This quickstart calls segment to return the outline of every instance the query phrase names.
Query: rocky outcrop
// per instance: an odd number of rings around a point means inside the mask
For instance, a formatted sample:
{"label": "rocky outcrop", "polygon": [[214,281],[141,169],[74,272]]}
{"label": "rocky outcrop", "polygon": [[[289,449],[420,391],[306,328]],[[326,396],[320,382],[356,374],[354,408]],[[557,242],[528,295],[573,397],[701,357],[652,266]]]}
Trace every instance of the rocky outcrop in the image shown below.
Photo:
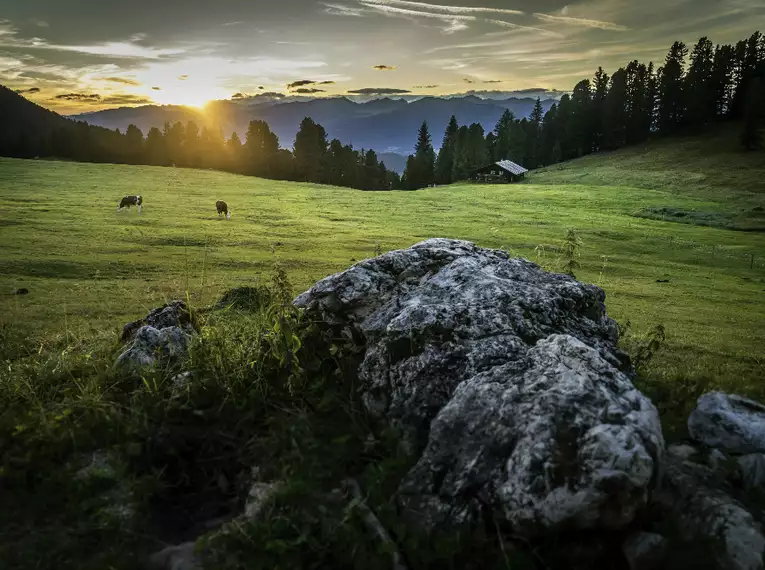
{"label": "rocky outcrop", "polygon": [[737,395],[730,395],[719,392],[710,392],[698,399],[697,407],[688,418],[688,429],[692,438],[708,446],[721,449],[726,452],[741,454],[765,452],[765,405]]}
{"label": "rocky outcrop", "polygon": [[419,459],[399,487],[398,500],[410,517],[429,528],[476,522],[483,511],[512,524],[518,533],[532,535],[558,528],[619,528],[629,523],[644,504],[656,477],[664,446],[656,408],[631,384],[629,360],[617,349],[617,326],[606,314],[602,289],[547,272],[526,260],[509,258],[504,252],[479,248],[469,242],[435,239],[361,263],[321,281],[294,301],[325,326],[339,328],[363,345],[364,357],[358,371],[364,403],[371,413],[401,429]]}
{"label": "rocky outcrop", "polygon": [[124,371],[137,372],[147,368],[154,368],[158,366],[173,367],[184,360],[192,337],[196,331],[189,311],[184,301],[174,301],[164,306],[153,310],[144,318],[130,323],[123,328],[122,339],[130,342],[116,360],[116,366]]}

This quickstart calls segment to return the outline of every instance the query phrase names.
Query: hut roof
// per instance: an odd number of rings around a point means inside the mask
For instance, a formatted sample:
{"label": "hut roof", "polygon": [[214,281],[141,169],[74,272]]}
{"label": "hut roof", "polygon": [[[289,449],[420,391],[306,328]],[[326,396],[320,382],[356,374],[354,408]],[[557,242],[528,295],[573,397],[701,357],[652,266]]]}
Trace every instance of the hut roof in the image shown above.
{"label": "hut roof", "polygon": [[495,164],[505,170],[512,174],[517,175],[525,174],[528,170],[521,166],[511,161],[507,160],[503,160],[495,162]]}

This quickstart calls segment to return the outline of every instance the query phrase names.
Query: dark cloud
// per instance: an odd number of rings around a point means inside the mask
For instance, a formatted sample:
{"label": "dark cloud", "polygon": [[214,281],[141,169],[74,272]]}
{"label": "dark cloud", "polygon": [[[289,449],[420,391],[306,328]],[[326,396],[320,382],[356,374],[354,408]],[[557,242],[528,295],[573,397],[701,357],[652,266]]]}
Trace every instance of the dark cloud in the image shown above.
{"label": "dark cloud", "polygon": [[152,103],[151,99],[146,97],[128,94],[123,94],[121,95],[115,95],[102,98],[100,102],[104,104],[123,105],[143,105]]}
{"label": "dark cloud", "polygon": [[375,95],[398,94],[406,94],[411,93],[411,91],[402,89],[390,88],[361,88],[363,89],[350,90],[347,92],[351,94],[364,95]]}
{"label": "dark cloud", "polygon": [[291,90],[300,87],[316,84],[316,81],[310,80],[298,80],[293,82],[286,85],[287,89]]}
{"label": "dark cloud", "polygon": [[416,85],[418,86],[413,86],[413,89],[433,89],[439,87],[439,85]]}
{"label": "dark cloud", "polygon": [[502,83],[504,81],[502,80],[484,80],[483,83],[486,84]]}
{"label": "dark cloud", "polygon": [[258,89],[260,90],[264,90],[264,86],[259,86]]}
{"label": "dark cloud", "polygon": [[152,90],[159,91],[161,90],[161,88],[157,86],[154,86],[153,85]]}
{"label": "dark cloud", "polygon": [[374,68],[373,69],[380,71],[390,71],[394,70],[398,67],[397,66],[387,65],[376,65],[372,67]]}
{"label": "dark cloud", "polygon": [[15,90],[16,93],[21,94],[31,94],[38,93],[42,90],[41,89],[37,87],[31,87],[33,88],[23,89],[19,89]]}
{"label": "dark cloud", "polygon": [[472,79],[468,78],[463,78],[463,80],[465,83],[472,84],[476,83],[476,81]]}
{"label": "dark cloud", "polygon": [[244,99],[248,97],[248,96],[240,92],[237,92],[231,96],[231,99],[234,100]]}
{"label": "dark cloud", "polygon": [[86,102],[100,102],[101,98],[99,94],[68,93],[67,93],[65,94],[60,94],[55,96],[54,99],[59,100],[75,101]]}
{"label": "dark cloud", "polygon": [[102,80],[105,81],[127,85],[136,86],[140,86],[141,84],[140,82],[133,79],[121,77],[103,77]]}
{"label": "dark cloud", "polygon": [[326,91],[322,89],[312,88],[299,88],[293,91],[298,94],[308,94],[321,93]]}
{"label": "dark cloud", "polygon": [[183,81],[189,78],[189,76],[188,74],[184,74],[179,76],[178,75],[178,79]]}
{"label": "dark cloud", "polygon": [[331,85],[335,84],[335,81],[328,80],[326,81],[322,81],[317,84],[321,85]]}

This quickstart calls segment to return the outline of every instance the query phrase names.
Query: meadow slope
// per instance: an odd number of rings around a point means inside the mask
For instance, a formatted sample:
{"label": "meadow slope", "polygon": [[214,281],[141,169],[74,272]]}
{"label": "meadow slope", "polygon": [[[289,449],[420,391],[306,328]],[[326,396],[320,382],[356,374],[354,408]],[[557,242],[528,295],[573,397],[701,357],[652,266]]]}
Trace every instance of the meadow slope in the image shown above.
{"label": "meadow slope", "polygon": [[[765,374],[765,232],[727,230],[740,222],[750,231],[765,223],[765,155],[711,154],[710,144],[693,139],[589,157],[533,173],[525,184],[486,186],[462,184],[413,192],[368,192],[315,185],[273,181],[208,171],[167,168],[0,159],[0,298],[4,335],[25,336],[39,343],[86,337],[104,330],[112,331],[168,299],[189,295],[196,306],[209,304],[228,288],[267,278],[276,262],[285,268],[298,291],[376,252],[405,247],[432,236],[468,239],[482,246],[505,249],[554,269],[566,230],[573,227],[583,241],[577,278],[600,285],[606,292],[609,313],[622,323],[632,323],[626,342],[638,343],[658,323],[666,327],[667,343],[649,368],[653,389],[692,394],[714,386],[765,396],[761,381]],[[121,196],[136,193],[144,195],[145,211],[114,212]],[[225,199],[232,209],[232,220],[217,219],[214,200]],[[20,287],[29,288],[29,295],[12,295]]]}

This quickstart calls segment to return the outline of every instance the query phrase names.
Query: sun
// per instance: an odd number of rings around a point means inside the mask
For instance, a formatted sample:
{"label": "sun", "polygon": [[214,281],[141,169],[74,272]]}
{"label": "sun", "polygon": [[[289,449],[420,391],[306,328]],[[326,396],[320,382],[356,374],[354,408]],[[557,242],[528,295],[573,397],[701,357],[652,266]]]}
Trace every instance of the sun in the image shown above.
{"label": "sun", "polygon": [[164,105],[181,105],[202,108],[209,102],[216,99],[224,98],[225,94],[214,88],[210,89],[203,86],[193,85],[177,85],[173,83],[164,87],[160,86],[160,90],[152,90],[151,97],[157,104]]}

